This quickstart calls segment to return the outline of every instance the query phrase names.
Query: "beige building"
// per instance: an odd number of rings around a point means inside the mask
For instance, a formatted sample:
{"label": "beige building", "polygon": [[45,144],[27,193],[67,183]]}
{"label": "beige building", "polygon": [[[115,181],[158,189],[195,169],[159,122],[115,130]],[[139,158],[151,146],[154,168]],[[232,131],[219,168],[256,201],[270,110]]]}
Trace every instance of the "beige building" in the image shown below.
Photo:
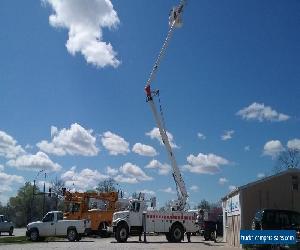
{"label": "beige building", "polygon": [[300,169],[289,169],[285,171],[259,180],[237,188],[222,199],[223,215],[223,225],[224,239],[230,246],[240,246],[239,238],[241,229],[251,229],[253,217],[258,210],[267,208],[292,210],[300,212]]}

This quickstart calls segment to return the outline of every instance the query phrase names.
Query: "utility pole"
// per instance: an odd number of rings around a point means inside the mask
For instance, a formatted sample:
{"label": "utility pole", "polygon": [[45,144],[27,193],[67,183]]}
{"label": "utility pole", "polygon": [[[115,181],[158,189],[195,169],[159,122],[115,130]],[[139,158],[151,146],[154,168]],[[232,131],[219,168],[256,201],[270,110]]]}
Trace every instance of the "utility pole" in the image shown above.
{"label": "utility pole", "polygon": [[45,191],[46,193],[45,186],[46,178],[46,174],[45,172],[45,177],[43,189],[43,213],[42,218],[44,216],[45,212]]}

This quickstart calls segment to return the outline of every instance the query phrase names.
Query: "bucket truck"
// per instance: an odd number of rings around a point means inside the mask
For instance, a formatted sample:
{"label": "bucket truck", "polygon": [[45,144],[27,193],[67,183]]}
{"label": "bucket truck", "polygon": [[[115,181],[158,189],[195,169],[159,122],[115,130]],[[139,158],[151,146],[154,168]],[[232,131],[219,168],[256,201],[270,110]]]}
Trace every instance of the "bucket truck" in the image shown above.
{"label": "bucket truck", "polygon": [[[170,144],[166,130],[163,125],[163,119],[161,115],[157,110],[154,101],[154,97],[160,92],[156,91],[152,91],[150,85],[158,69],[162,57],[167,47],[174,28],[181,26],[181,15],[186,1],[181,1],[179,6],[173,8],[170,14],[169,19],[170,28],[168,34],[153,68],[145,88],[147,102],[149,103],[161,136],[163,142],[166,148],[168,156],[172,166],[173,176],[176,186],[178,199],[172,203],[171,211],[166,211],[148,210],[144,197],[142,194],[139,199],[132,200],[130,206],[129,210],[114,213],[112,225],[116,240],[119,242],[126,242],[130,235],[140,235],[144,232],[164,233],[168,242],[178,242],[182,241],[185,233],[189,234],[198,232],[199,228],[197,222],[197,214],[194,212],[189,212],[185,210],[186,203],[188,196],[184,181],[177,164],[173,150]],[[155,199],[150,200],[152,207],[155,207]]]}

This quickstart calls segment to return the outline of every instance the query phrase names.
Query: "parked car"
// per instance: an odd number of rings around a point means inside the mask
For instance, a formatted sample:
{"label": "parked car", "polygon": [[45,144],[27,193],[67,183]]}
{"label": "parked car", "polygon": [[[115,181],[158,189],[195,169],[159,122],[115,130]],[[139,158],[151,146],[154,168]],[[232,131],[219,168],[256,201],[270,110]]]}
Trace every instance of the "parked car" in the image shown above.
{"label": "parked car", "polygon": [[27,227],[26,235],[29,240],[34,241],[42,240],[46,237],[52,236],[59,237],[67,237],[69,241],[79,241],[83,235],[88,234],[91,229],[91,222],[88,220],[63,220],[63,212],[59,211],[51,211],[46,214],[42,221],[33,222],[28,224]]}
{"label": "parked car", "polygon": [[297,240],[300,244],[300,213],[295,211],[286,210],[272,209],[265,209],[261,210],[256,213],[252,223],[252,229],[255,230],[296,230],[297,236]]}
{"label": "parked car", "polygon": [[0,215],[0,236],[2,232],[5,232],[9,234],[10,236],[13,235],[14,226],[12,222],[7,219],[6,218],[4,215]]}
{"label": "parked car", "polygon": [[216,237],[219,236],[223,235],[223,226],[221,221],[204,221],[202,224],[202,228],[200,229],[200,233],[201,231],[203,235],[205,240],[207,241],[210,240],[216,240]]}

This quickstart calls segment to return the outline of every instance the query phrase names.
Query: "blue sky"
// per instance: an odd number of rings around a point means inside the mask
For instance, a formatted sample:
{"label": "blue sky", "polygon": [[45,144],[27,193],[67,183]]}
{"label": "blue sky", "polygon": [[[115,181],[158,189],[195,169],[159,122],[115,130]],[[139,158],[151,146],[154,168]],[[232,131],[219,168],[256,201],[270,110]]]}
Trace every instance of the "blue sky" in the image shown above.
{"label": "blue sky", "polygon": [[[45,169],[49,176],[48,181],[56,177],[64,179],[69,187],[81,190],[93,187],[100,180],[110,177],[115,178],[127,193],[144,190],[156,195],[160,204],[168,200],[176,198],[175,187],[165,149],[156,138],[155,123],[150,109],[145,101],[144,86],[168,30],[168,12],[178,2],[173,0],[157,1],[63,1],[44,0],[13,1],[5,0],[0,3],[0,200],[3,204],[26,181],[33,181],[39,170]],[[184,11],[182,28],[176,30],[152,87],[160,90],[167,130],[174,136],[176,158],[184,176],[192,206],[204,198],[210,201],[217,201],[232,188],[258,179],[258,175],[271,175],[278,153],[290,147],[300,148],[299,124],[300,69],[299,1],[207,1],[189,1]]]}

